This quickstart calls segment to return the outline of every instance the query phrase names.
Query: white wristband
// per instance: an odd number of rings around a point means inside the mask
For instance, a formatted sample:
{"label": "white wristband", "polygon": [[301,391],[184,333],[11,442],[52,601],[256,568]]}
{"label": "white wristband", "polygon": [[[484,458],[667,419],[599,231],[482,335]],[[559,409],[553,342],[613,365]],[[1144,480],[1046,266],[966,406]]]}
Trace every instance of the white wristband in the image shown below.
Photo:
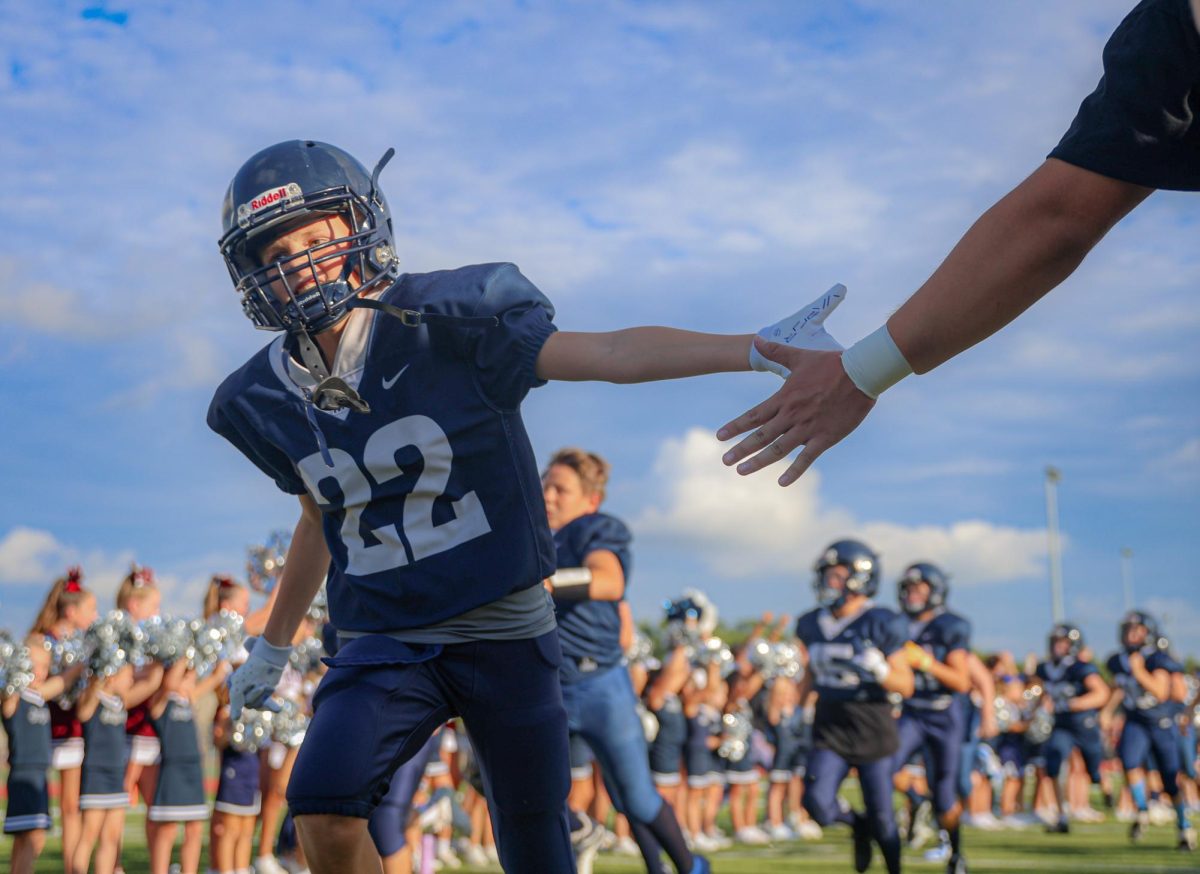
{"label": "white wristband", "polygon": [[566,600],[588,600],[590,584],[593,578],[592,571],[585,567],[560,569],[553,575],[549,579],[553,589],[554,596]]}
{"label": "white wristband", "polygon": [[842,365],[848,376],[863,393],[874,399],[903,378],[913,372],[889,333],[885,324],[847,349],[841,356]]}

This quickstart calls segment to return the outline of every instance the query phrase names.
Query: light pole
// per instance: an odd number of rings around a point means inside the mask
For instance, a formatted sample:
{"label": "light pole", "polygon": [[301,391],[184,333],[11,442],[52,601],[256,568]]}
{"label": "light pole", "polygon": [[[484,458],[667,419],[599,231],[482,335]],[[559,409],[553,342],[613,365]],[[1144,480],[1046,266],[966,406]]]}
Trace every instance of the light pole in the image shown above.
{"label": "light pole", "polygon": [[1050,566],[1052,605],[1052,619],[1055,624],[1063,622],[1063,588],[1057,500],[1057,486],[1062,477],[1060,469],[1048,465],[1045,469],[1045,489],[1047,520],[1049,562]]}
{"label": "light pole", "polygon": [[1132,563],[1133,551],[1130,547],[1125,547],[1120,550],[1125,612],[1130,612],[1134,606],[1132,576]]}

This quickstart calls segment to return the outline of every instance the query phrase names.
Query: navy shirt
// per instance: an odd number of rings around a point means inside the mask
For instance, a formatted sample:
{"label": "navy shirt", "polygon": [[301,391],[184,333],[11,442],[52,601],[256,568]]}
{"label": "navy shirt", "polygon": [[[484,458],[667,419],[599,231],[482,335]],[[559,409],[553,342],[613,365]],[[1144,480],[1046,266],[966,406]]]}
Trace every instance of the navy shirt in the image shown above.
{"label": "navy shirt", "polygon": [[[314,381],[289,353],[282,335],[223,382],[210,405],[208,425],[232,443],[287,493],[311,495],[322,508],[325,537],[333,560],[327,588],[331,622],[343,631],[369,633],[421,628],[453,617],[540,583],[555,570],[553,543],[546,519],[538,469],[518,408],[529,389],[543,383],[534,375],[538,352],[554,330],[552,304],[512,264],[486,264],[427,274],[405,274],[379,298],[397,307],[456,317],[497,317],[497,327],[472,327],[434,322],[412,328],[389,316],[366,309],[353,311],[340,342],[333,373],[349,382],[372,407],[369,413],[318,411],[304,400]],[[330,467],[318,443],[326,442]]]}
{"label": "navy shirt", "polygon": [[1079,718],[1096,713],[1095,709],[1071,712],[1066,709],[1068,701],[1086,693],[1086,678],[1092,675],[1098,675],[1098,670],[1094,664],[1077,660],[1074,656],[1068,656],[1058,662],[1049,661],[1040,663],[1037,668],[1036,675],[1042,682],[1045,693],[1054,703],[1057,720]]}
{"label": "navy shirt", "polygon": [[[950,652],[970,649],[971,626],[968,620],[957,614],[942,610],[926,622],[911,620],[908,625],[908,638],[920,646],[938,662],[945,663]],[[914,693],[911,699],[917,699],[917,708],[926,701],[930,704],[949,704],[954,692],[929,673],[914,670]]]}
{"label": "navy shirt", "polygon": [[10,767],[49,768],[51,763],[51,741],[50,712],[45,702],[39,694],[30,689],[21,690],[16,710],[11,718],[3,718],[3,724],[8,740],[8,757]]}
{"label": "navy shirt", "polygon": [[1067,133],[1049,156],[1112,178],[1147,187],[1180,190],[1200,190],[1200,38],[1188,0],[1144,0],[1135,7],[1114,32],[1103,50],[1103,75],[1094,92],[1084,100]]}
{"label": "navy shirt", "polygon": [[[604,670],[620,663],[623,655],[619,641],[621,625],[617,601],[572,600],[555,598],[559,638],[565,658],[560,671],[562,682],[574,682],[584,678],[591,672]],[[558,568],[582,567],[589,553],[604,550],[612,552],[620,563],[628,586],[631,571],[630,532],[623,522],[604,513],[592,513],[577,518],[554,533]]]}
{"label": "navy shirt", "polygon": [[822,701],[885,701],[887,694],[873,676],[851,662],[853,657],[872,647],[880,649],[887,657],[902,647],[908,638],[905,618],[894,611],[868,603],[864,609],[852,616],[838,620],[827,608],[818,608],[803,615],[797,620],[796,635],[808,648],[811,672],[814,678],[814,686]]}
{"label": "navy shirt", "polygon": [[[1173,717],[1175,709],[1170,701],[1161,701],[1145,690],[1133,675],[1129,665],[1129,653],[1119,652],[1111,655],[1106,664],[1115,684],[1123,693],[1122,705],[1128,717],[1134,718],[1143,723],[1158,723],[1161,719]],[[1181,672],[1182,668],[1169,654],[1152,647],[1142,648],[1146,671],[1151,673],[1161,669],[1173,673]]]}

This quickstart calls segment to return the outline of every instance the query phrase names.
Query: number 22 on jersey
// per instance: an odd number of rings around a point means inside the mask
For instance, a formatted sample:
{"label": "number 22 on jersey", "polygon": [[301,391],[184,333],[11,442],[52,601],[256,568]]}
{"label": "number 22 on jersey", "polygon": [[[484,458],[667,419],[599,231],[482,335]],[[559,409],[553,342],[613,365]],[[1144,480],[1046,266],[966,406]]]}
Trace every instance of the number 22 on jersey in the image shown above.
{"label": "number 22 on jersey", "polygon": [[318,485],[325,479],[335,479],[342,494],[344,514],[340,534],[347,551],[346,575],[363,576],[402,567],[409,563],[398,525],[389,523],[370,532],[379,542],[368,546],[360,532],[361,513],[373,498],[373,482],[377,488],[403,474],[394,457],[400,450],[413,446],[421,455],[425,465],[411,492],[405,496],[401,523],[415,562],[450,549],[492,531],[480,501],[473,489],[451,504],[455,518],[435,525],[433,519],[434,501],[444,493],[451,471],[454,456],[445,432],[430,417],[415,415],[399,419],[374,431],[365,444],[361,466],[347,451],[330,447],[333,468],[328,466],[319,452],[304,458],[297,466],[311,496],[325,507],[333,506],[322,495]]}

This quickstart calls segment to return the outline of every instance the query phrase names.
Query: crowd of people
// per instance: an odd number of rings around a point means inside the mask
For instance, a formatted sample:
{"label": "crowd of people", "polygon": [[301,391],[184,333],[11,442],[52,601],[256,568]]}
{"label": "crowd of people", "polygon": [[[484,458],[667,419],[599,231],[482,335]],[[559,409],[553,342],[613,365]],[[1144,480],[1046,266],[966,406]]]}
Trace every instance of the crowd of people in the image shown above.
{"label": "crowd of people", "polygon": [[[765,613],[752,629],[720,637],[717,605],[696,589],[666,603],[663,616],[636,625],[621,586],[605,588],[601,567],[585,581],[593,597],[579,597],[588,556],[607,553],[627,568],[629,535],[619,520],[598,511],[608,469],[596,455],[568,449],[555,455],[544,476],[547,505],[560,549],[574,549],[573,563],[545,582],[558,608],[570,742],[572,834],[578,870],[587,872],[598,852],[644,856],[659,874],[663,817],[672,820],[690,852],[713,853],[737,843],[752,846],[819,839],[834,822],[850,825],[858,870],[866,869],[874,842],[893,871],[903,844],[966,871],[960,828],[1070,830],[1072,821],[1125,820],[1133,841],[1147,840],[1150,826],[1174,824],[1180,849],[1196,848],[1188,814],[1197,809],[1197,677],[1183,670],[1151,615],[1135,610],[1119,620],[1113,656],[1101,660],[1075,625],[1055,625],[1042,655],[978,654],[970,648],[970,624],[951,610],[948,576],[931,562],[908,567],[897,583],[894,609],[879,605],[879,562],[867,545],[850,539],[834,543],[816,562],[816,608],[798,619]],[[211,578],[200,618],[189,623],[160,617],[160,593],[151,569],[134,565],[117,590],[114,613],[102,615],[78,568],[56,580],[24,641],[5,637],[1,673],[9,772],[5,833],[12,836],[12,871],[30,872],[52,826],[48,773],[55,773],[66,874],[120,871],[125,812],[142,802],[152,872],[167,874],[183,823],[177,870],[196,872],[207,829],[211,872],[301,872],[307,866],[283,797],[324,667],[320,656],[338,652],[337,637],[319,601],[298,631],[290,662],[268,706],[232,715],[225,678],[248,655],[243,640],[261,630],[276,598],[270,581],[286,559],[286,541],[253,550],[246,585],[224,574]],[[484,776],[460,720],[449,720],[397,771],[370,818],[370,833],[387,871],[418,871],[424,856],[439,870],[499,863]],[[838,794],[851,768],[857,773],[859,793]],[[252,590],[267,594],[265,605],[251,610]]]}

